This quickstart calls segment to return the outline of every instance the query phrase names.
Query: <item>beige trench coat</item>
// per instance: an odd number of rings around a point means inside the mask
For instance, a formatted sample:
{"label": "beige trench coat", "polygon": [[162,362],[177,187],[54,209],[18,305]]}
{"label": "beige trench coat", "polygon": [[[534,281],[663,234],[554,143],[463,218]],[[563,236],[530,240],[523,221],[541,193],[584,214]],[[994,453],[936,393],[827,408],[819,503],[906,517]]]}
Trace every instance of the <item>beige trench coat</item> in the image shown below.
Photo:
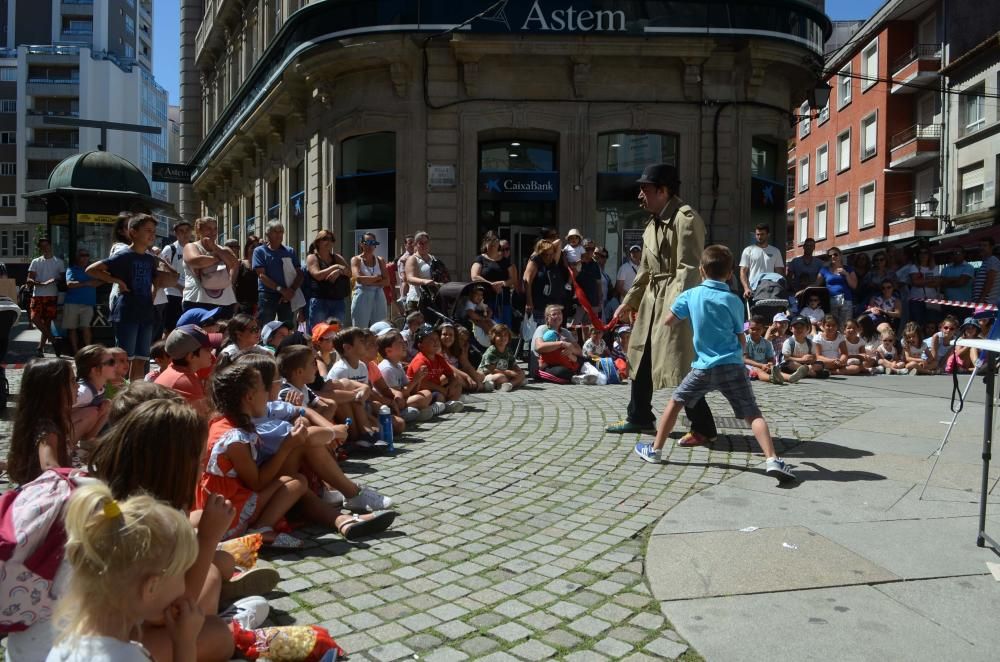
{"label": "beige trench coat", "polygon": [[632,286],[622,301],[638,313],[632,332],[628,353],[633,378],[645,352],[651,351],[652,388],[658,389],[677,386],[687,374],[694,359],[693,332],[689,323],[666,327],[663,322],[677,296],[684,290],[697,286],[702,280],[699,269],[701,255],[704,249],[705,227],[701,217],[690,207],[675,196],[670,199],[660,215],[661,221],[652,216],[644,231],[640,268]]}

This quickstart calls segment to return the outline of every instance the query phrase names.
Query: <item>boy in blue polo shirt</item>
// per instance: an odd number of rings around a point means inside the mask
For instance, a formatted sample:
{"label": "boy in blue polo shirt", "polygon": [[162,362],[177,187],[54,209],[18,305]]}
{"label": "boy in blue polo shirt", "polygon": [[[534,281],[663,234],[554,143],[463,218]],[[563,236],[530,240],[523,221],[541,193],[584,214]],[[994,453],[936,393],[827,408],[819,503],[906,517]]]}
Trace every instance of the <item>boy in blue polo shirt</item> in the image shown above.
{"label": "boy in blue polo shirt", "polygon": [[777,457],[768,426],[759,409],[743,363],[746,338],[743,333],[743,306],[739,298],[732,294],[726,282],[732,274],[733,255],[725,246],[713,245],[706,248],[702,254],[700,270],[705,280],[701,285],[683,292],[674,302],[663,324],[672,326],[690,318],[693,328],[696,357],[691,371],[673,393],[660,419],[655,440],[652,444],[641,442],[635,445],[635,452],[647,462],[660,462],[662,449],[683,406],[694,404],[712,390],[719,390],[730,403],[736,416],[746,420],[766,457],[766,474],[784,482],[796,479],[784,461]]}

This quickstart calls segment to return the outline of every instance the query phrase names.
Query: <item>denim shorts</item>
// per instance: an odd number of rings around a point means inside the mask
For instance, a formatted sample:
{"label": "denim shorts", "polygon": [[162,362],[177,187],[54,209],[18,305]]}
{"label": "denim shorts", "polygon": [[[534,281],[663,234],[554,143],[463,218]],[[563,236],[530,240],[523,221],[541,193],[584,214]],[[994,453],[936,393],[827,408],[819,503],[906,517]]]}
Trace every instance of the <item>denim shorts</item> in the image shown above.
{"label": "denim shorts", "polygon": [[144,360],[149,358],[153,327],[153,321],[143,323],[135,322],[118,322],[114,325],[116,345],[126,351],[130,360],[140,359]]}
{"label": "denim shorts", "polygon": [[755,418],[761,415],[745,366],[741,364],[727,364],[705,369],[692,369],[671,396],[673,400],[688,406],[694,405],[710,391],[719,391],[729,402],[737,418]]}

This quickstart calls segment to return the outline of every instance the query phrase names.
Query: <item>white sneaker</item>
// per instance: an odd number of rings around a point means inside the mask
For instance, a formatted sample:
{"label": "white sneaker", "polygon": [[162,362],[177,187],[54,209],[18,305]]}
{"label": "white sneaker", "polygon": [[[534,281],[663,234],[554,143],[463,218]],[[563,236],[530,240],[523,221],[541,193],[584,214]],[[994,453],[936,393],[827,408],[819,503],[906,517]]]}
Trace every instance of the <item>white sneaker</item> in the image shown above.
{"label": "white sneaker", "polygon": [[501,385],[499,390],[502,392],[507,393],[512,391],[514,387],[513,388],[513,384],[509,382],[506,382]]}
{"label": "white sneaker", "polygon": [[597,385],[597,379],[596,375],[586,374],[588,375],[574,375],[571,380],[573,384],[578,385]]}
{"label": "white sneaker", "polygon": [[238,623],[244,630],[252,630],[261,626],[267,618],[269,611],[269,606],[267,600],[260,596],[250,596],[237,601],[219,615],[225,621]]}
{"label": "white sneaker", "polygon": [[456,413],[461,412],[465,409],[465,404],[460,400],[453,400],[445,403],[445,413]]}
{"label": "white sneaker", "polygon": [[432,413],[432,417],[436,417],[447,412],[447,407],[445,403],[441,402],[433,402],[429,409],[430,409]]}
{"label": "white sneaker", "polygon": [[418,410],[418,414],[415,422],[425,422],[429,420],[435,416],[434,409],[433,405],[428,407]]}
{"label": "white sneaker", "polygon": [[490,380],[484,380],[482,391],[486,393],[493,392],[496,388],[495,384]]}
{"label": "white sneaker", "polygon": [[406,407],[402,413],[402,417],[405,422],[413,422],[419,419],[420,414],[419,410],[413,407]]}
{"label": "white sneaker", "polygon": [[339,491],[330,489],[325,489],[321,497],[321,499],[325,502],[338,507],[342,506],[345,500],[344,495]]}
{"label": "white sneaker", "polygon": [[392,504],[391,498],[382,496],[370,488],[361,486],[357,495],[348,499],[343,502],[343,508],[355,512],[370,512],[388,509]]}

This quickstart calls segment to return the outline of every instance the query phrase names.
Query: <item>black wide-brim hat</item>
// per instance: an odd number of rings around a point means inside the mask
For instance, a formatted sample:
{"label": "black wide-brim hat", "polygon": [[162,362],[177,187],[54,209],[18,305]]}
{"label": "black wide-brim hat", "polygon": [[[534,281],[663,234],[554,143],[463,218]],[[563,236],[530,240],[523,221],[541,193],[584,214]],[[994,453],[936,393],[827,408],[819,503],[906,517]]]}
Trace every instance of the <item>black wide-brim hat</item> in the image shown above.
{"label": "black wide-brim hat", "polygon": [[641,184],[652,184],[661,187],[666,186],[672,188],[676,188],[680,185],[679,175],[676,167],[663,163],[647,166],[644,170],[642,176],[635,182]]}

